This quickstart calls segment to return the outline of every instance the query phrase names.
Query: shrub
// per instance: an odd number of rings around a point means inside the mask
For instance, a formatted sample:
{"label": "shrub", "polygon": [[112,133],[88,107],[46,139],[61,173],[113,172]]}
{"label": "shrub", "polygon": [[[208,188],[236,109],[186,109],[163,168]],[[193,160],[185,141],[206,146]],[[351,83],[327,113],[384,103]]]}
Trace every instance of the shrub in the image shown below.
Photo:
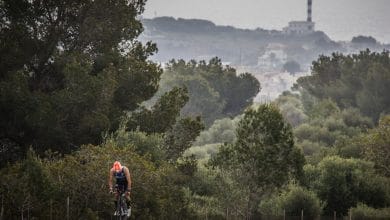
{"label": "shrub", "polygon": [[357,207],[351,208],[350,210],[350,214],[351,214],[353,219],[357,220],[370,219],[390,219],[390,208],[376,209],[368,206],[364,204],[358,204]]}
{"label": "shrub", "polygon": [[271,198],[271,199],[260,204],[259,210],[263,215],[270,216],[279,216],[283,215],[283,210],[285,210],[286,216],[300,216],[303,209],[304,213],[304,216],[313,218],[320,215],[323,207],[323,203],[320,200],[315,193],[303,187],[294,184],[290,184],[282,193],[275,198]]}

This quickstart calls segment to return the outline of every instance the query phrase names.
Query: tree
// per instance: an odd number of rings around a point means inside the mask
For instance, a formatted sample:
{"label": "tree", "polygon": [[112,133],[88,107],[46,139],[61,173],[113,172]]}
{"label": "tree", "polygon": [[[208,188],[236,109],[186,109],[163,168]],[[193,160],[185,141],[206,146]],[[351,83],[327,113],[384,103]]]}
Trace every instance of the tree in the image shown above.
{"label": "tree", "polygon": [[300,71],[301,71],[301,69],[299,63],[295,61],[287,61],[283,66],[283,70],[284,70],[288,72],[292,75],[296,75],[294,74],[298,72]]}
{"label": "tree", "polygon": [[205,60],[198,62],[193,60],[186,62],[183,60],[171,60],[163,74],[159,90],[155,98],[155,100],[165,92],[176,86],[181,87],[187,87],[189,95],[189,100],[182,112],[184,116],[201,115],[205,122],[206,126],[210,126],[214,120],[225,117],[232,117],[241,113],[244,109],[252,104],[254,98],[260,90],[260,84],[256,78],[249,73],[237,74],[235,69],[228,66],[223,66],[221,61],[218,57],[210,59],[207,64]]}
{"label": "tree", "polygon": [[374,207],[382,207],[386,206],[388,200],[387,195],[387,188],[388,180],[375,174],[373,163],[358,159],[344,159],[337,156],[330,156],[325,158],[316,166],[309,165],[305,166],[305,184],[311,189],[315,191],[321,200],[325,202],[324,214],[329,215],[333,215],[334,210],[341,215],[347,215],[350,207],[355,207],[359,201],[361,202]]}
{"label": "tree", "polygon": [[81,145],[89,143],[97,144],[102,141],[102,133],[118,129],[119,122],[125,111],[131,111],[137,108],[140,103],[152,97],[157,90],[162,70],[154,63],[148,61],[148,57],[157,51],[156,45],[149,42],[143,45],[135,39],[142,31],[142,24],[137,18],[144,10],[145,0],[126,1],[92,0],[43,1],[39,0],[5,0],[0,3],[1,26],[0,33],[0,109],[0,139],[10,141],[21,147],[21,158],[28,146],[32,145],[38,154],[49,148],[67,153]]}
{"label": "tree", "polygon": [[[115,141],[108,141],[104,144],[99,146],[83,146],[78,150],[62,157],[49,153],[45,159],[41,159],[30,152],[26,160],[18,162],[0,170],[0,191],[4,199],[3,204],[5,210],[2,217],[6,219],[12,219],[19,215],[23,210],[25,215],[29,209],[30,218],[39,219],[48,219],[52,210],[52,219],[60,219],[67,215],[67,210],[63,207],[67,197],[70,197],[70,210],[69,215],[70,219],[86,219],[85,215],[89,213],[99,219],[109,219],[113,212],[113,195],[108,194],[108,187],[107,183],[108,171],[113,161],[119,160],[131,170],[133,184],[132,189],[132,215],[137,219],[194,219],[185,200],[181,183],[184,175],[173,165],[161,160],[158,166],[150,161],[147,156],[141,156],[134,152],[136,146],[128,145],[117,146]],[[139,143],[144,145],[149,143]]]}
{"label": "tree", "polygon": [[304,162],[304,158],[301,152],[294,145],[292,130],[290,125],[284,121],[283,117],[277,108],[271,104],[260,105],[257,110],[251,108],[246,111],[242,120],[239,122],[237,130],[237,139],[235,143],[222,146],[219,154],[212,160],[214,165],[231,171],[235,177],[235,179],[248,189],[249,193],[248,198],[248,206],[249,212],[253,214],[257,209],[261,197],[266,191],[275,187],[279,187],[286,183],[290,178],[299,178],[302,174],[302,169]]}
{"label": "tree", "polygon": [[289,184],[286,189],[282,190],[282,192],[278,194],[272,194],[269,199],[261,203],[259,207],[261,213],[266,216],[274,217],[283,215],[283,212],[285,212],[286,216],[300,216],[303,209],[304,211],[304,216],[309,218],[314,219],[320,215],[324,204],[320,200],[316,194],[312,191],[305,188],[299,185]]}
{"label": "tree", "polygon": [[154,104],[150,110],[145,107],[141,107],[139,111],[133,112],[127,124],[127,130],[138,130],[149,133],[164,133],[171,128],[175,124],[177,119],[180,115],[180,111],[185,105],[189,100],[188,93],[186,88],[182,88],[174,87],[172,90],[166,93]]}
{"label": "tree", "polygon": [[232,143],[234,142],[236,137],[235,134],[235,130],[237,125],[240,118],[240,116],[238,116],[233,119],[227,118],[225,118],[214,121],[213,125],[207,130],[201,132],[199,136],[198,136],[194,145],[199,146],[208,144],[221,143]]}
{"label": "tree", "polygon": [[303,104],[301,100],[302,98],[298,94],[294,94],[290,92],[286,91],[285,90],[274,102],[279,108],[282,114],[287,121],[294,127],[295,127],[303,123],[308,118],[306,114],[304,112],[304,108]]}
{"label": "tree", "polygon": [[375,162],[375,167],[379,172],[385,176],[390,177],[390,147],[389,149],[390,143],[390,116],[384,116],[380,119],[378,127],[371,130],[366,135],[362,137],[360,143],[363,147],[364,157],[369,160]]}
{"label": "tree", "polygon": [[184,152],[186,150],[191,147],[196,138],[204,128],[204,124],[202,122],[200,117],[193,118],[187,117],[179,120],[177,122],[170,130],[166,132],[165,136],[164,141],[165,142],[163,147],[166,151],[167,157],[170,161],[176,161]]}
{"label": "tree", "polygon": [[389,91],[390,75],[390,59],[389,52],[385,51],[380,53],[372,52],[367,50],[362,51],[358,54],[346,55],[335,53],[330,56],[321,56],[317,61],[313,62],[312,71],[312,75],[298,78],[295,88],[306,92],[320,100],[329,98],[336,103],[341,109],[350,108],[357,108],[366,116],[370,117],[373,121],[377,121],[382,113],[386,113],[390,111],[390,99],[388,95]]}
{"label": "tree", "polygon": [[377,40],[371,36],[364,36],[358,35],[360,36],[356,36],[352,38],[351,43],[360,44],[364,44],[373,45],[377,44]]}

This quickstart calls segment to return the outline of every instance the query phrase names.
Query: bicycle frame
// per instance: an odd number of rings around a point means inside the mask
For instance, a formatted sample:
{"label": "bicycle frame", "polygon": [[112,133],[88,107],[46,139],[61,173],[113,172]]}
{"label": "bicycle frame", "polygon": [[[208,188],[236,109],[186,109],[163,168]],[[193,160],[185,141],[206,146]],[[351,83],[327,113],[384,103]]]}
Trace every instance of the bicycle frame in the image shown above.
{"label": "bicycle frame", "polygon": [[127,213],[128,208],[126,202],[126,194],[125,190],[121,189],[116,185],[115,187],[116,191],[117,207],[116,206],[117,215],[117,219],[124,220],[125,220],[128,218]]}

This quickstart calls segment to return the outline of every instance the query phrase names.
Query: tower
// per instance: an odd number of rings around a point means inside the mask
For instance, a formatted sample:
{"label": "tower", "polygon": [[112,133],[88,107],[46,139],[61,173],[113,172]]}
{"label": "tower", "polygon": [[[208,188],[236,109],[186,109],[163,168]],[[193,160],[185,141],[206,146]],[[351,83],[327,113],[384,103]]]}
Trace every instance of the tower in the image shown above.
{"label": "tower", "polygon": [[307,5],[307,22],[312,22],[312,0],[308,0]]}

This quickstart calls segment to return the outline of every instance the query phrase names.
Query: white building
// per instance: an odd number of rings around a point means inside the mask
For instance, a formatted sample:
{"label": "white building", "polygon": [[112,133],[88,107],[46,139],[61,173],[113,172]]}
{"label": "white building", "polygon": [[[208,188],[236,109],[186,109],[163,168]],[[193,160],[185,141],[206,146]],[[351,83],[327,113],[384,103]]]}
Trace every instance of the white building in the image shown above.
{"label": "white building", "polygon": [[287,27],[283,28],[283,32],[286,34],[294,34],[303,35],[312,33],[315,31],[314,29],[315,24],[316,23],[312,22],[312,0],[308,0],[307,7],[307,20],[305,21],[293,21],[289,22]]}
{"label": "white building", "polygon": [[314,32],[314,28],[315,24],[314,22],[304,21],[290,21],[287,27],[283,28],[283,32],[286,34],[295,34],[302,35],[309,34]]}

